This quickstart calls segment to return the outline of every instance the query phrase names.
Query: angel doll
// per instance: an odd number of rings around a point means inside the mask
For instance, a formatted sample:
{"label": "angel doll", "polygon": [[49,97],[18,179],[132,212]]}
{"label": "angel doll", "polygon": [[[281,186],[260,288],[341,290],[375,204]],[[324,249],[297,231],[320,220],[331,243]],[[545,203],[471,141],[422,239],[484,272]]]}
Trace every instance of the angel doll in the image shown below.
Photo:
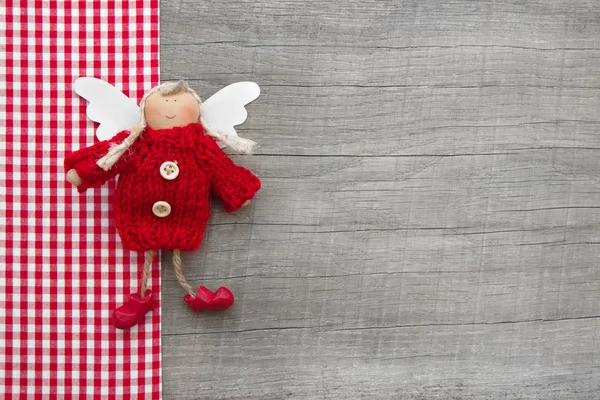
{"label": "angel doll", "polygon": [[[74,152],[66,157],[64,163],[68,181],[81,193],[90,188],[99,186],[119,174],[113,210],[123,248],[146,253],[139,293],[130,294],[128,301],[113,312],[112,322],[118,329],[128,329],[138,324],[153,307],[153,293],[146,285],[155,251],[160,249],[173,250],[173,263],[177,280],[187,293],[183,299],[195,313],[204,310],[218,311],[228,309],[235,301],[230,289],[221,286],[215,293],[203,286],[196,290],[187,282],[182,271],[181,252],[199,249],[209,214],[211,192],[221,199],[227,212],[235,211],[249,202],[261,186],[259,179],[245,168],[235,165],[220,147],[226,146],[237,152],[250,153],[254,142],[236,136],[233,127],[247,118],[244,105],[258,97],[258,86],[250,83],[240,83],[229,86],[203,103],[198,95],[185,81],[162,83],[144,94],[139,107],[123,100],[124,95],[107,83],[93,78],[80,78],[75,85],[75,91],[90,101],[87,112],[89,117],[98,122],[105,122],[98,129],[99,136],[111,136],[106,131],[118,132],[115,136]],[[118,103],[120,112],[129,115],[113,118],[122,121],[115,123],[104,115]],[[102,90],[116,91],[118,95],[103,96],[104,105],[100,100],[94,101]],[[252,85],[248,99],[248,86],[241,88],[240,84]],[[131,128],[127,125],[136,119],[137,123]],[[110,105],[110,97],[117,99]]]}

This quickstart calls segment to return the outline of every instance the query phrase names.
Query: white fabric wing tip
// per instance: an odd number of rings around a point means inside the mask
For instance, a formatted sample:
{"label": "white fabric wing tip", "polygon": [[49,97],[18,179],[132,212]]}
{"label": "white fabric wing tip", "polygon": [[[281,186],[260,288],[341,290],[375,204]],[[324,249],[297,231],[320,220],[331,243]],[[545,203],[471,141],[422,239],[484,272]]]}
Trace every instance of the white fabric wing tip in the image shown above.
{"label": "white fabric wing tip", "polygon": [[100,123],[96,133],[97,138],[102,141],[107,140],[111,138],[121,131],[130,129],[140,121],[140,110],[135,101],[129,98],[115,87],[107,82],[100,79],[89,77],[80,77],[74,83],[73,88],[76,93],[89,102],[85,112],[90,120]]}
{"label": "white fabric wing tip", "polygon": [[[209,129],[218,133],[231,136],[238,136],[234,126],[242,124],[246,121],[248,114],[245,106],[260,96],[260,89],[259,85],[253,82],[244,81],[232,84],[225,87],[203,102],[201,110],[204,122]],[[225,147],[221,142],[220,147]]]}

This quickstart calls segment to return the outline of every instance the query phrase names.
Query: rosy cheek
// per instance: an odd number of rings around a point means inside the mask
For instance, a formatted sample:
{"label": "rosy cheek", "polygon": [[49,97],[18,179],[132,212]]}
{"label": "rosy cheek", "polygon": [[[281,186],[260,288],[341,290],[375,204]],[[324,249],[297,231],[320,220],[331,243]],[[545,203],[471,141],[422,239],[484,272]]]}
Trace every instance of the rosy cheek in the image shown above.
{"label": "rosy cheek", "polygon": [[151,117],[155,115],[157,111],[157,107],[153,104],[146,104],[145,109],[145,114],[146,118]]}
{"label": "rosy cheek", "polygon": [[199,116],[199,106],[194,104],[186,104],[182,109],[181,111],[187,120],[197,120]]}

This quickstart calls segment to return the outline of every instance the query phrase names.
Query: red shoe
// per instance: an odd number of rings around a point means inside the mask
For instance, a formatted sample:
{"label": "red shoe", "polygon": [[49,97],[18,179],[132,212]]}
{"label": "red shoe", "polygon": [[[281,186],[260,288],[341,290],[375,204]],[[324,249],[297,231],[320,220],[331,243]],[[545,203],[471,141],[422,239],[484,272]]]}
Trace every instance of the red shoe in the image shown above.
{"label": "red shoe", "polygon": [[222,311],[228,309],[234,302],[234,295],[230,290],[224,287],[221,287],[214,293],[204,286],[200,286],[195,297],[189,295],[185,295],[184,299],[190,308],[196,313],[202,310],[215,311]]}
{"label": "red shoe", "polygon": [[128,329],[143,321],[144,317],[153,307],[153,294],[151,290],[147,290],[146,296],[142,299],[139,293],[131,294],[128,301],[113,312],[113,317],[112,321],[114,326],[119,329]]}

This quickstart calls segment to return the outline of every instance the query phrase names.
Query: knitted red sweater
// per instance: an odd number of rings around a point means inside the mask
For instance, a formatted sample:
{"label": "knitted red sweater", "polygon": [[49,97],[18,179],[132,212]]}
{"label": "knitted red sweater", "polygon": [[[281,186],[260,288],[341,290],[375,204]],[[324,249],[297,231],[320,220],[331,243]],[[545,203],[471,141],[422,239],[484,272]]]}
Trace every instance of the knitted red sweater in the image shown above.
{"label": "knitted red sweater", "polygon": [[65,170],[75,169],[83,182],[77,189],[82,193],[90,187],[97,187],[119,173],[115,196],[114,213],[117,227],[124,248],[139,251],[162,249],[196,250],[200,245],[209,213],[211,191],[222,200],[227,212],[235,211],[254,196],[261,186],[259,179],[245,168],[235,165],[210,136],[205,135],[201,124],[196,123],[181,127],[159,130],[146,129],[130,148],[108,172],[97,166],[96,161],[106,154],[112,143],[120,143],[130,134],[125,130],[111,139],[77,151],[65,158]]}

